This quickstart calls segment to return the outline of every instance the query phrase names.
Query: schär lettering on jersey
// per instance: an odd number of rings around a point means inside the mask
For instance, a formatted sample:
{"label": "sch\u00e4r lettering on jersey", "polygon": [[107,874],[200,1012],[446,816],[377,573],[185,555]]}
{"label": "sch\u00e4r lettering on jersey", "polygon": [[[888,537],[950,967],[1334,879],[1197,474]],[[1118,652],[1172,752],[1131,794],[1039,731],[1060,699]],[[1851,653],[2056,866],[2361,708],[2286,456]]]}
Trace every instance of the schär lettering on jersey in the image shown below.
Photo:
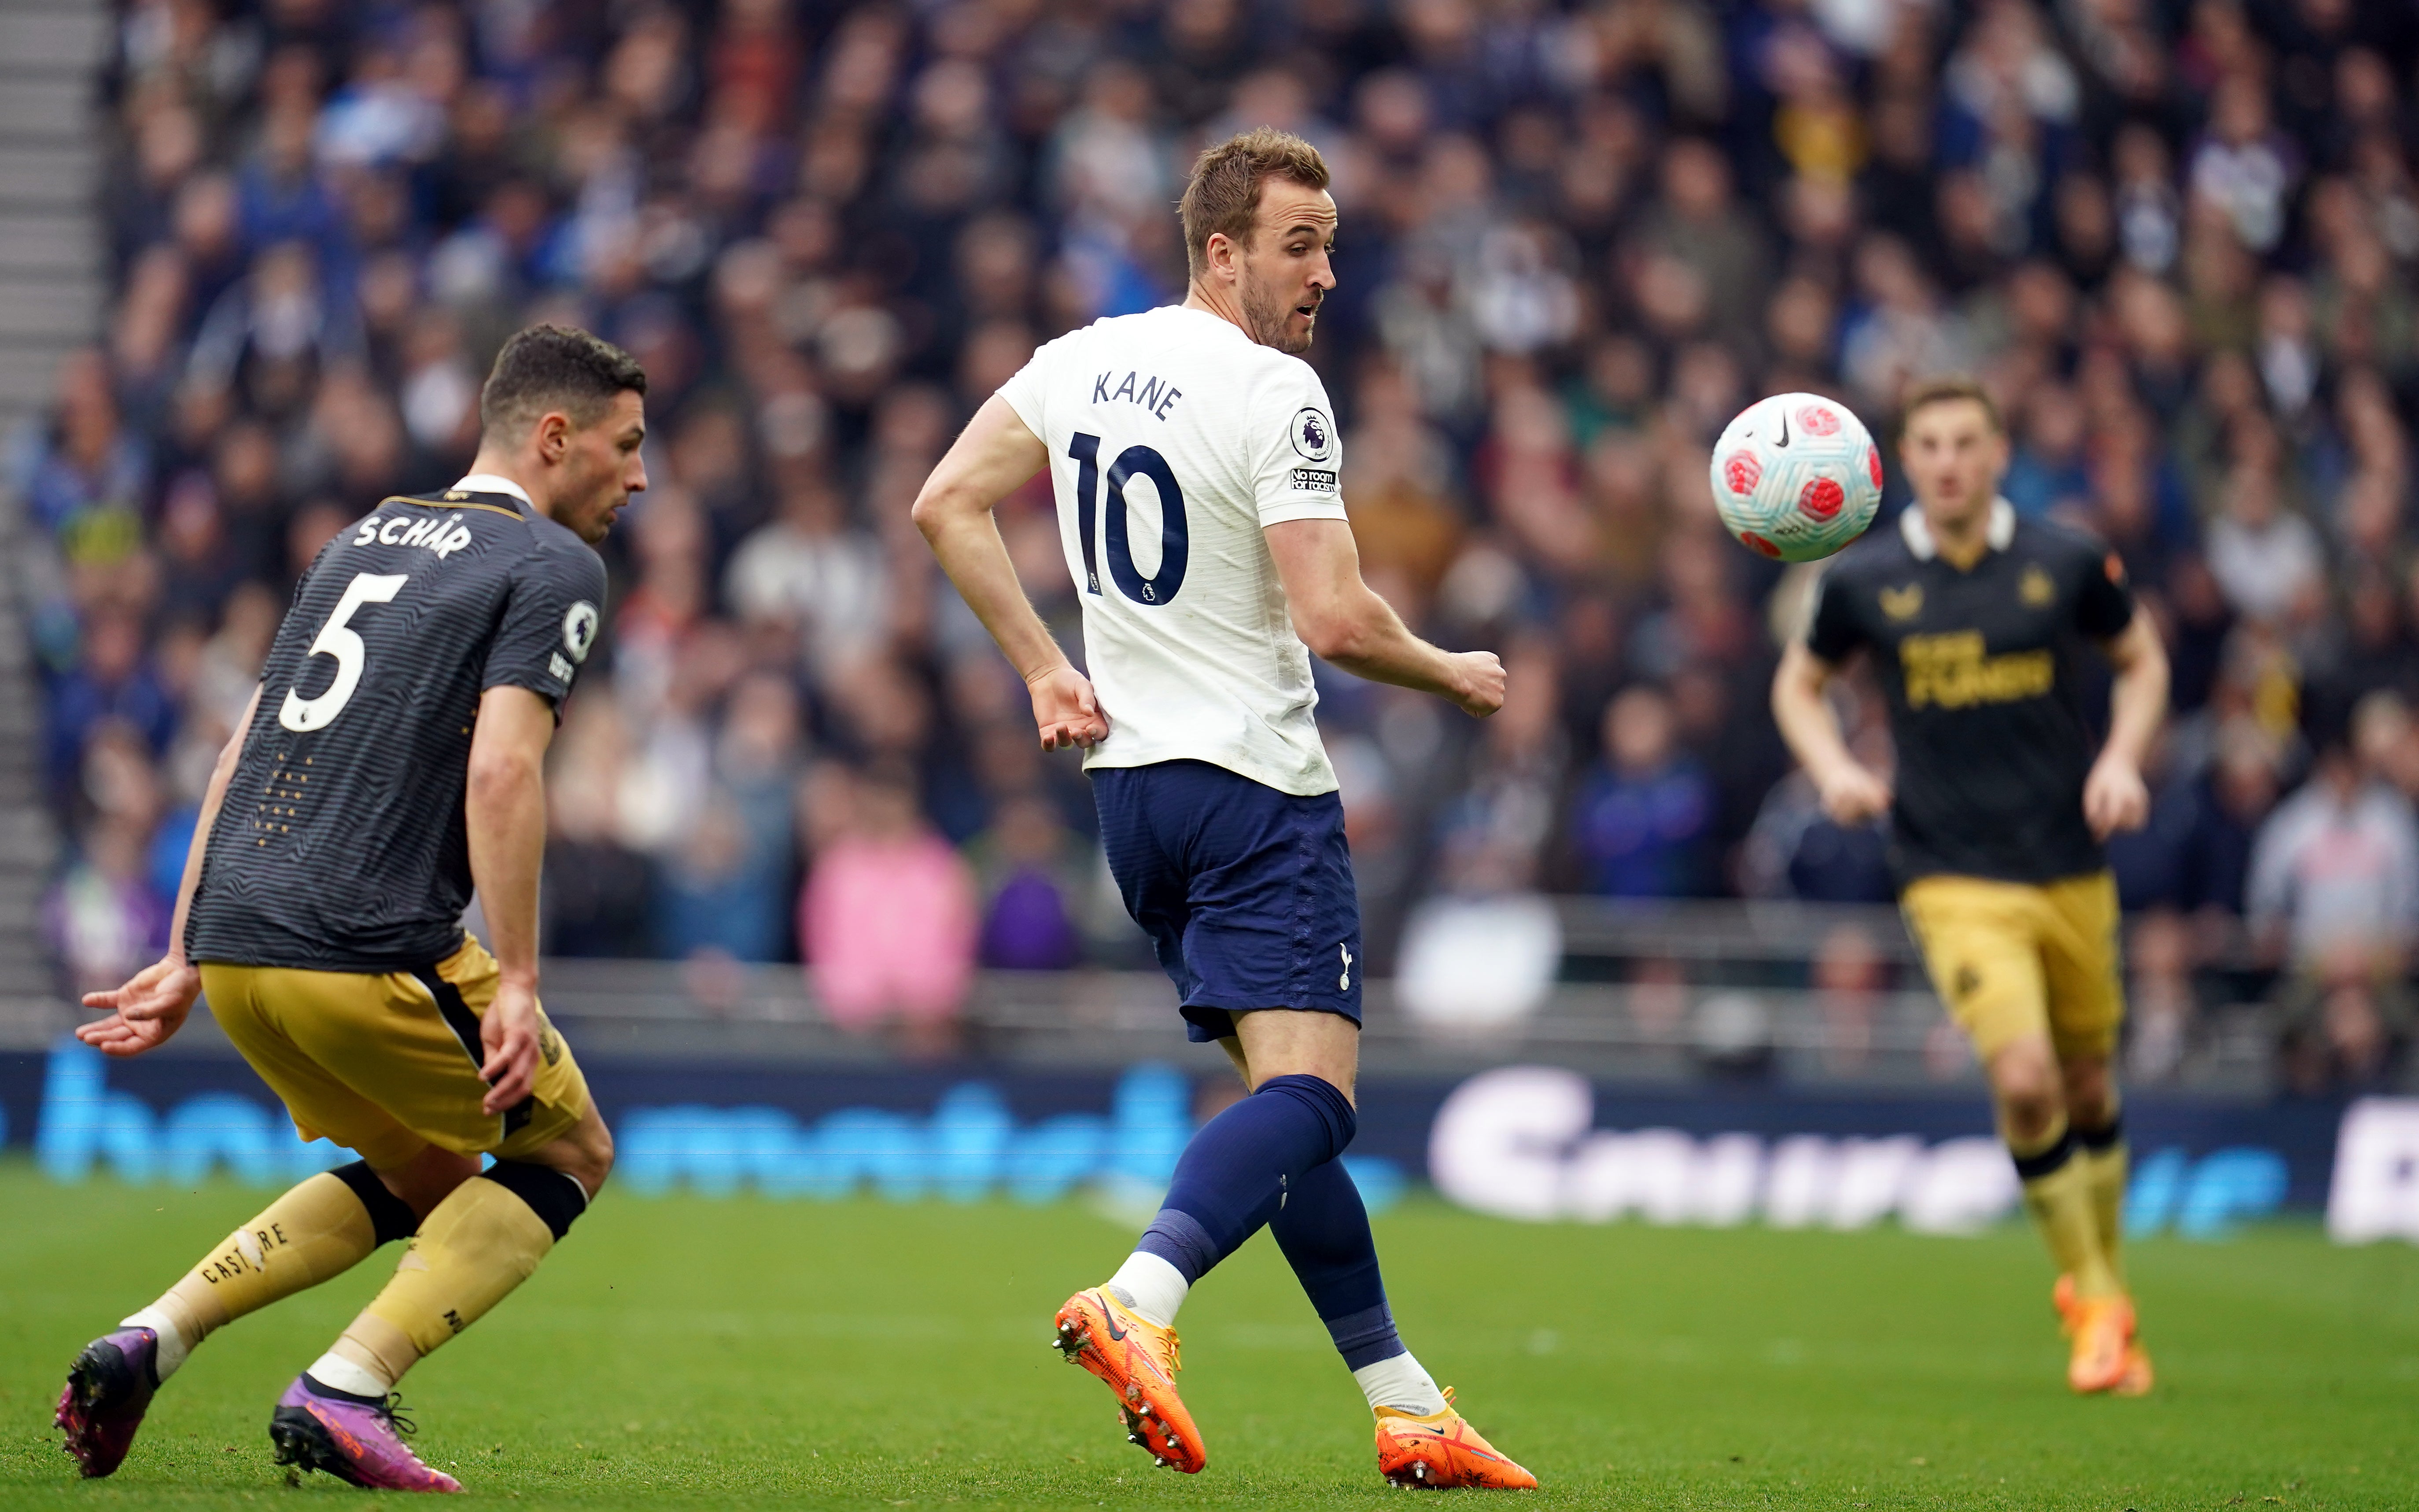
{"label": "sch\u00e4r lettering on jersey", "polygon": [[470,542],[473,533],[463,523],[463,515],[457,512],[449,516],[424,516],[415,519],[405,513],[374,513],[355,527],[353,545],[382,544],[424,547],[441,559]]}
{"label": "sch\u00e4r lettering on jersey", "polygon": [[1087,671],[1111,723],[1111,735],[1086,756],[1086,768],[1124,768],[1184,759],[1208,761],[1289,794],[1333,792],[1337,782],[1317,736],[1309,653],[1293,629],[1285,593],[1261,530],[1282,521],[1346,518],[1337,484],[1342,462],[1330,404],[1317,374],[1299,359],[1254,343],[1229,322],[1206,312],[1175,306],[1102,320],[1046,344],[999,392],[1047,448],[1064,548],[1084,610]]}

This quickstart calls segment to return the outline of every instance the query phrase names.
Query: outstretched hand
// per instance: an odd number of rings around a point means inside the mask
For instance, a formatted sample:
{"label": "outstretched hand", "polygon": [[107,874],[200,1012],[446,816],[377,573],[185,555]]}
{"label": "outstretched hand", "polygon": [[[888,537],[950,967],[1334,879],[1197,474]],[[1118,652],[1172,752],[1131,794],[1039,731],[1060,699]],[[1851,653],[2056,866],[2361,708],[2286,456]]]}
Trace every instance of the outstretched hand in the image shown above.
{"label": "outstretched hand", "polygon": [[1045,752],[1079,747],[1086,750],[1105,739],[1110,730],[1107,719],[1100,709],[1095,692],[1087,679],[1064,664],[1027,680],[1041,749]]}
{"label": "outstretched hand", "polygon": [[172,1037],[184,1022],[200,993],[201,984],[197,969],[178,956],[171,955],[142,970],[119,988],[85,994],[81,1000],[85,1007],[110,1011],[110,1016],[76,1027],[75,1034],[82,1042],[114,1057],[130,1057],[146,1052]]}

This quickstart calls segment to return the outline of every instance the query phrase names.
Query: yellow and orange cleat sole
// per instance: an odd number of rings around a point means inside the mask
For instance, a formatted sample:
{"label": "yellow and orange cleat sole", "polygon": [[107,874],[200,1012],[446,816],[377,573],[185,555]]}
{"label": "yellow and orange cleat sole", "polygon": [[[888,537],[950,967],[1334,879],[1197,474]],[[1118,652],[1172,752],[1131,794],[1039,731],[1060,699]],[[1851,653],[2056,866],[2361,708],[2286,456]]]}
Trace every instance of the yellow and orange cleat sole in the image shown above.
{"label": "yellow and orange cleat sole", "polygon": [[1533,1474],[1495,1449],[1454,1409],[1452,1389],[1447,1387],[1445,1411],[1424,1416],[1382,1407],[1377,1410],[1376,1443],[1381,1477],[1397,1488],[1533,1489],[1539,1484]]}
{"label": "yellow and orange cleat sole", "polygon": [[1175,1386],[1175,1377],[1179,1369],[1179,1342],[1174,1330],[1150,1324],[1118,1303],[1104,1288],[1077,1292],[1057,1311],[1053,1343],[1066,1359],[1099,1378],[1115,1392],[1130,1442],[1151,1452],[1156,1465],[1196,1474],[1206,1464],[1206,1447]]}

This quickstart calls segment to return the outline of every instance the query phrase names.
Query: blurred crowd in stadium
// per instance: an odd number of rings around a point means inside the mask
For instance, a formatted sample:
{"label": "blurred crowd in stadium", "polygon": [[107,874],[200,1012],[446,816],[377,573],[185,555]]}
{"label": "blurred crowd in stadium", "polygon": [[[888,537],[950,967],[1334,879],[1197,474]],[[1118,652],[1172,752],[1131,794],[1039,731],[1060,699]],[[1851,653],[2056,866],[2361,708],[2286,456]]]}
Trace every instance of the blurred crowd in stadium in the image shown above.
{"label": "blurred crowd in stadium", "polygon": [[[2419,36],[2401,7],[2343,0],[927,0],[887,7],[770,0],[131,0],[103,91],[115,160],[103,195],[116,300],[104,343],[63,367],[54,410],[6,451],[38,570],[54,795],[72,842],[52,918],[74,977],[113,980],[160,940],[196,799],[301,566],[384,493],[446,485],[472,451],[479,379],[505,333],[536,318],[587,325],[646,363],[652,486],[610,542],[611,620],[558,741],[547,902],[552,952],[812,961],[836,1018],[947,1017],[974,970],[1133,961],[1140,942],[1106,890],[1075,765],[1038,755],[1021,687],[931,564],[906,507],[959,422],[1044,339],[1091,319],[1181,298],[1175,198],[1196,148],[1243,124],[1288,127],[1327,152],[1343,217],[1335,291],[1312,354],[1341,410],[1348,499],[1371,580],[1430,635],[1504,652],[1512,702],[1484,726],[1418,696],[1322,675],[1323,707],[1381,973],[1417,902],[1533,892],[1887,901],[1882,837],[1829,826],[1787,764],[1764,705],[1774,652],[1808,586],[1731,544],[1713,523],[1704,449],[1724,420],[1759,393],[1811,388],[1851,400],[1883,435],[1908,377],[1967,368],[1999,394],[2017,445],[2008,497],[2111,541],[2166,632],[2177,677],[2151,828],[2119,847],[2141,1017],[2181,1046],[2215,964],[2274,964],[2295,1082],[2314,1088],[2383,1076],[2411,1027],[2408,954],[2419,918],[2419,615],[2410,423],[2419,403],[2419,187],[2412,175]],[[1048,492],[1037,483],[1002,522],[1025,577],[1071,646],[1079,634]],[[1887,759],[1871,694],[1849,700],[1859,749]]]}

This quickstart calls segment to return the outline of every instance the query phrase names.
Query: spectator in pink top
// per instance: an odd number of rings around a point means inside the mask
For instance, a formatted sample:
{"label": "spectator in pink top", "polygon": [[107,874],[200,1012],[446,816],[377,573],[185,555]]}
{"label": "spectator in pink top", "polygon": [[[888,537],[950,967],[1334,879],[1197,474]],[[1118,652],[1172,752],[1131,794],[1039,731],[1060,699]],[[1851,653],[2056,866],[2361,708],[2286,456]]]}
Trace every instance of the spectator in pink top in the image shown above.
{"label": "spectator in pink top", "polygon": [[891,1018],[899,1021],[908,1049],[934,1054],[953,1047],[957,1016],[971,981],[978,925],[976,895],[970,869],[954,849],[924,821],[908,773],[883,770],[861,776],[825,767],[811,781],[809,826],[825,832],[800,900],[800,932],[810,981],[834,1024],[852,1031],[866,1031]]}

